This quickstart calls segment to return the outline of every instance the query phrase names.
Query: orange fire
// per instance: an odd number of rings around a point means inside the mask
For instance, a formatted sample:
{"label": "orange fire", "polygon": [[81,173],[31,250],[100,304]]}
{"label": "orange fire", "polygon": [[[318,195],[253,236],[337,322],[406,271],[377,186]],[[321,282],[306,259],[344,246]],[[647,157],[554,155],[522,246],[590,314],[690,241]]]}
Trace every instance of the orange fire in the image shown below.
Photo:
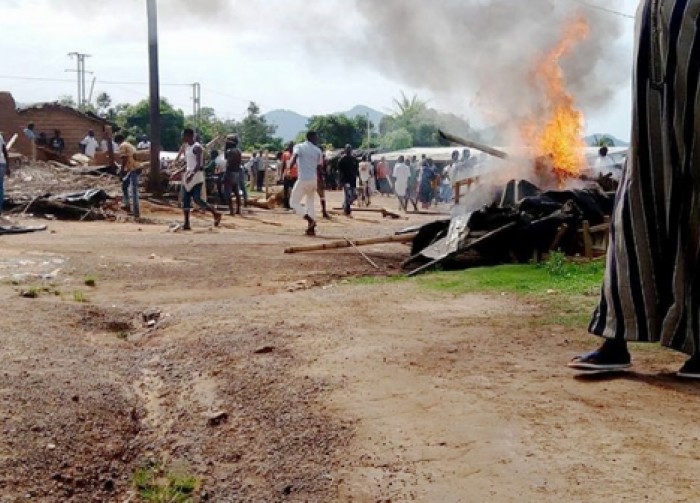
{"label": "orange fire", "polygon": [[522,125],[521,132],[526,144],[532,148],[538,158],[546,160],[545,164],[552,166],[559,180],[578,175],[585,166],[583,133],[584,125],[584,114],[577,109],[574,97],[567,91],[561,63],[562,58],[570,54],[575,45],[587,37],[589,30],[588,22],[581,16],[570,21],[565,27],[563,36],[556,46],[539,60],[532,75],[534,88],[543,95],[545,106],[537,112],[537,116],[529,119]]}

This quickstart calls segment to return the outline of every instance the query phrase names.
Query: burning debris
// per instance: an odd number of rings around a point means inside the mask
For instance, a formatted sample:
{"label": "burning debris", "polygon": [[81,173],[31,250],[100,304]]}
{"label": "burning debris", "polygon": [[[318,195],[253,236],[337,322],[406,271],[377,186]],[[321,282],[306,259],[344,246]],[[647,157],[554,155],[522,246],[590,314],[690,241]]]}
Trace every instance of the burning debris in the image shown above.
{"label": "burning debris", "polygon": [[614,195],[594,186],[585,189],[554,191],[542,191],[531,183],[523,181],[511,181],[492,204],[481,209],[449,220],[436,221],[420,228],[413,242],[411,257],[403,263],[404,267],[421,264],[408,274],[415,275],[439,264],[450,269],[511,263],[523,263],[538,258],[559,249],[569,255],[584,255],[590,258],[594,256],[595,234],[600,234],[602,241],[601,253],[604,249],[608,220],[613,207]]}

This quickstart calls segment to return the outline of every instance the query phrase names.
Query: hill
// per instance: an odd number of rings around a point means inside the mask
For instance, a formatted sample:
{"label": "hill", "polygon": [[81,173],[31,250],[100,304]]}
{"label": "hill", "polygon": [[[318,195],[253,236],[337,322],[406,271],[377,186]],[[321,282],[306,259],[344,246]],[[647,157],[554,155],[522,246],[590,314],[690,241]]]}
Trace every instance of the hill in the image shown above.
{"label": "hill", "polygon": [[378,129],[381,120],[386,114],[369,107],[362,105],[357,105],[350,110],[345,112],[340,112],[336,115],[344,115],[350,118],[354,118],[358,116],[365,116],[369,115],[369,118],[375,127],[375,129]]}
{"label": "hill", "polygon": [[281,137],[285,142],[293,140],[297,136],[299,132],[305,129],[308,118],[293,111],[279,109],[281,110],[274,110],[263,115],[268,123],[276,125],[277,129],[275,136]]}
{"label": "hill", "polygon": [[[276,135],[282,138],[285,142],[294,140],[299,133],[305,130],[309,117],[304,116],[293,111],[280,109],[269,112],[264,115],[268,123],[276,125],[277,129]],[[350,118],[369,115],[371,121],[377,129],[379,125],[379,123],[385,114],[369,107],[362,105],[358,105],[345,112],[336,112],[336,115],[344,115]]]}

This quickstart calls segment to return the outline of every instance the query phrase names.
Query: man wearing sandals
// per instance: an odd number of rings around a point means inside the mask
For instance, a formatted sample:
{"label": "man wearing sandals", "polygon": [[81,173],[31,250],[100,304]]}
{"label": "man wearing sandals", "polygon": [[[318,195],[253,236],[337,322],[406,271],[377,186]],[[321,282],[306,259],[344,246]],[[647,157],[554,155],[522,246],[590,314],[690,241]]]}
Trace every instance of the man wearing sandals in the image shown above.
{"label": "man wearing sandals", "polygon": [[588,330],[606,340],[596,351],[574,358],[568,366],[588,372],[619,371],[632,366],[626,342],[657,342],[691,356],[678,372],[678,377],[700,379],[700,29],[700,0],[642,0],[638,13],[635,64],[632,143],[613,212],[606,273],[600,303]]}
{"label": "man wearing sandals", "polygon": [[[314,236],[317,223],[315,217],[315,197],[317,190],[317,175],[319,166],[323,164],[323,155],[321,149],[317,146],[318,142],[318,137],[317,133],[313,131],[309,131],[306,136],[307,141],[294,147],[293,156],[291,164],[296,164],[298,168],[298,179],[293,188],[290,199],[290,206],[301,216],[307,221],[307,227],[306,234],[310,236]],[[302,199],[305,199],[305,206],[301,204]]]}

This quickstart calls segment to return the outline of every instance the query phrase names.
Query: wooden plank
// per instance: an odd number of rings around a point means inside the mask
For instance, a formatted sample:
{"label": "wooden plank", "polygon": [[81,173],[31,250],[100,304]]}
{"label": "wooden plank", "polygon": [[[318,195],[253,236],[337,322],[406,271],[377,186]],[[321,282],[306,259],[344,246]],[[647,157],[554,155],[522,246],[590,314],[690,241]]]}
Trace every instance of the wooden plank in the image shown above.
{"label": "wooden plank", "polygon": [[559,228],[552,243],[549,248],[549,251],[556,251],[560,245],[561,241],[568,230],[569,226],[566,224],[562,224]]}
{"label": "wooden plank", "polygon": [[355,246],[366,246],[378,244],[399,243],[410,242],[416,237],[417,233],[411,234],[386,236],[374,238],[355,239],[351,241],[352,244],[348,243],[348,240],[333,241],[321,244],[300,246],[296,247],[287,247],[283,253],[290,254],[337,249],[342,248],[347,248]]}

